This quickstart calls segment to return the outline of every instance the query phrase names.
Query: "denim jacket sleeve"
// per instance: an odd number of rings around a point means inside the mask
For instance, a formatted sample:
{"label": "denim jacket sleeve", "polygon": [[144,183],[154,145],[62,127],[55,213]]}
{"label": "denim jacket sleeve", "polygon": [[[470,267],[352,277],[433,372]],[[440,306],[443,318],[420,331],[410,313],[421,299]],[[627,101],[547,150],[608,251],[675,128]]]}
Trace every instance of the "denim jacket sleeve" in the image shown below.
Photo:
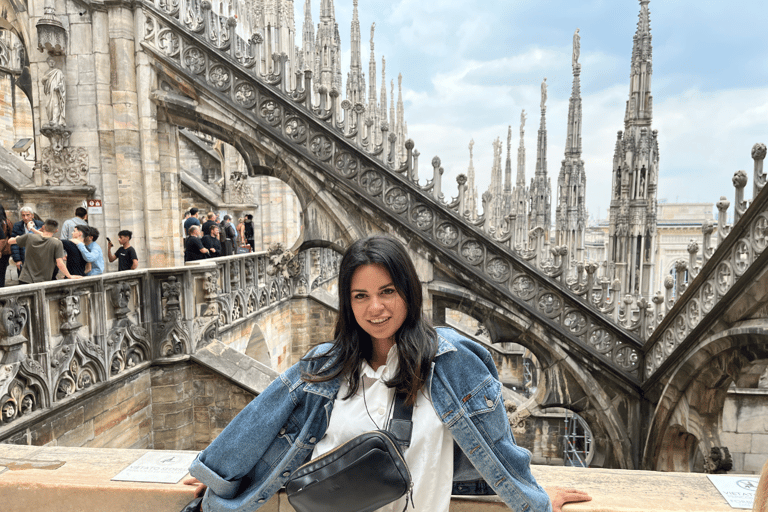
{"label": "denim jacket sleeve", "polygon": [[210,491],[223,498],[231,498],[238,494],[241,480],[264,456],[271,443],[264,441],[276,438],[297,404],[297,398],[291,384],[300,382],[298,365],[296,364],[274,381],[242,410],[198,457],[190,467],[190,473],[209,487]]}
{"label": "denim jacket sleeve", "polygon": [[514,511],[546,512],[551,510],[551,503],[547,494],[537,483],[530,470],[531,453],[516,444],[506,413],[501,394],[501,385],[495,365],[489,352],[483,347],[451,330],[439,328],[437,332],[453,346],[455,350],[440,351],[436,358],[431,385],[431,393],[435,410],[451,431],[456,443],[467,458],[497,495]]}

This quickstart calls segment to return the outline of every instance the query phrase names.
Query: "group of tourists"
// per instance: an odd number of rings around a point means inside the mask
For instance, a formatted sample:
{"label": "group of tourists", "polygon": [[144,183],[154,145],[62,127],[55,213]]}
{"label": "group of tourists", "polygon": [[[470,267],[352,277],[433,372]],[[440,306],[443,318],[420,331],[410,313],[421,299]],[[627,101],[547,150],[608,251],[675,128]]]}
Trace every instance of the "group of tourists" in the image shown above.
{"label": "group of tourists", "polygon": [[248,214],[239,218],[237,224],[233,224],[231,215],[224,215],[220,221],[217,212],[210,211],[205,215],[205,219],[202,223],[199,209],[194,207],[185,213],[182,228],[185,236],[184,249],[184,261],[194,261],[246,252],[253,252],[255,248],[254,235],[253,214]]}
{"label": "group of tourists", "polygon": [[[105,270],[104,254],[97,241],[100,235],[99,230],[88,224],[88,211],[83,207],[77,207],[74,217],[63,221],[59,234],[59,222],[54,219],[43,220],[28,206],[22,207],[19,211],[20,220],[14,223],[9,220],[4,207],[0,204],[0,286],[5,286],[6,274],[11,258],[16,268],[19,284],[39,283],[60,278],[75,279],[103,274]],[[138,265],[138,258],[135,250],[130,244],[132,233],[126,229],[118,233],[119,248],[113,253],[111,240],[107,238],[107,255],[109,262],[118,261],[118,271],[137,269]]]}

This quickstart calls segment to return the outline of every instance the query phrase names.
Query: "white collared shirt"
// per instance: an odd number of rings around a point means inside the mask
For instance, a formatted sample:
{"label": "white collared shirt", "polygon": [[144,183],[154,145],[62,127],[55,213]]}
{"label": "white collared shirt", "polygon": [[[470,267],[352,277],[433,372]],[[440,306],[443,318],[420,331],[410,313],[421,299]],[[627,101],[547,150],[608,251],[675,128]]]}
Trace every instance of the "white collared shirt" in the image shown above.
{"label": "white collared shirt", "polygon": [[[410,447],[405,450],[405,459],[412,476],[414,509],[409,507],[409,511],[422,512],[447,512],[449,508],[453,473],[453,436],[437,416],[430,402],[426,388],[422,388],[418,394],[412,415],[413,427]],[[363,398],[363,385],[355,395],[346,400],[340,400],[348,391],[349,387],[343,378],[331,415],[327,432],[314,449],[312,458],[316,458],[360,434],[372,430],[385,428],[392,413],[391,406],[394,399],[394,388],[388,388],[384,383],[397,373],[398,363],[397,347],[393,345],[387,356],[387,362],[375,371],[366,361],[362,363],[361,378],[365,386],[365,402]],[[381,512],[402,512],[408,495],[376,511]]]}

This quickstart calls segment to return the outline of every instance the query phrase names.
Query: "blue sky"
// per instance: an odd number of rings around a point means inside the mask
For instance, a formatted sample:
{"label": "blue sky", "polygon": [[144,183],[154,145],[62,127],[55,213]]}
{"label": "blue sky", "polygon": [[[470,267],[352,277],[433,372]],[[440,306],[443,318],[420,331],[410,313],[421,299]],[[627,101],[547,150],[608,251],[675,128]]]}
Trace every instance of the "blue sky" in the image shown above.
{"label": "blue sky", "polygon": [[[387,83],[402,72],[407,131],[419,150],[422,182],[429,176],[432,156],[440,156],[445,172],[442,189],[447,198],[456,195],[456,176],[467,171],[470,138],[475,140],[474,157],[479,195],[488,188],[495,137],[506,141],[507,125],[512,125],[512,157],[514,178],[521,109],[526,109],[526,176],[528,183],[534,171],[541,79],[547,77],[548,174],[555,185],[563,156],[568,103],[572,82],[571,56],[573,30],[581,29],[581,76],[583,107],[583,155],[587,176],[587,205],[591,219],[607,217],[613,152],[617,131],[623,129],[623,116],[629,87],[630,55],[639,12],[638,0],[489,0],[470,2],[463,0],[359,0],[364,71],[368,65],[370,23],[376,21],[377,89],[381,80],[381,56],[387,57]],[[751,148],[755,142],[768,142],[768,44],[765,37],[765,22],[768,6],[764,0],[651,0],[650,6],[653,49],[654,128],[659,130],[660,156],[659,199],[669,202],[716,202],[722,194],[733,200],[732,174],[740,168],[752,172]],[[345,80],[349,65],[352,0],[334,1],[342,41],[343,71]],[[304,0],[296,0],[296,29],[300,44]],[[313,17],[317,25],[320,0],[312,0]]]}

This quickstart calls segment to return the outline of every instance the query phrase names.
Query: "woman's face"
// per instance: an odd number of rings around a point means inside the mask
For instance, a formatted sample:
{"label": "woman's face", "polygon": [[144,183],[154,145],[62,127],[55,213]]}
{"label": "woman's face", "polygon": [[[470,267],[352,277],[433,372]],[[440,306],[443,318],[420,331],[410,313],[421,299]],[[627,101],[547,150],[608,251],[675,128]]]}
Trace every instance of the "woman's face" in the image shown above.
{"label": "woman's face", "polygon": [[394,336],[405,320],[407,315],[407,305],[394,286],[391,276],[380,264],[367,264],[356,269],[351,280],[351,305],[356,320],[362,329],[371,336],[372,340],[387,341],[394,342]]}

